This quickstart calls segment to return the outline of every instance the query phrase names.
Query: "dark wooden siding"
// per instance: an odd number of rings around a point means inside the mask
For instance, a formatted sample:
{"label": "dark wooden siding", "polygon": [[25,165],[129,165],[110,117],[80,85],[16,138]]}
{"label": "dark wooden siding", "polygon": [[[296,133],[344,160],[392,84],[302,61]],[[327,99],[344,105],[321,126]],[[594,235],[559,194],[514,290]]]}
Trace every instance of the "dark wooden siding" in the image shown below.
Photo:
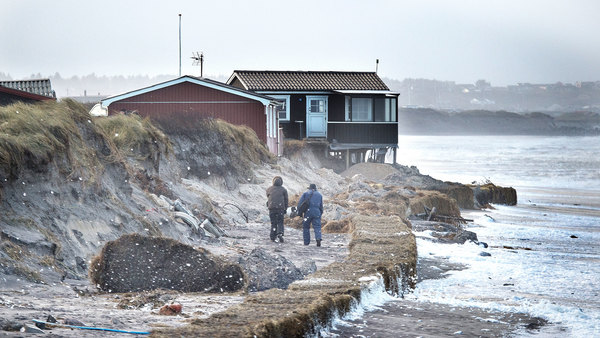
{"label": "dark wooden siding", "polygon": [[[306,95],[300,94],[294,94],[290,96],[290,121],[286,122],[280,121],[280,126],[283,130],[285,138],[301,139],[300,133],[302,133],[302,137],[306,137],[306,127],[305,123],[306,117]],[[303,123],[299,123],[295,121],[303,121]]]}
{"label": "dark wooden siding", "polygon": [[328,120],[331,121],[345,121],[345,95],[329,95],[328,102],[329,109]]}
{"label": "dark wooden siding", "polygon": [[183,122],[205,117],[219,118],[236,125],[246,125],[255,130],[260,140],[266,143],[266,118],[264,105],[260,102],[222,91],[190,83],[186,82],[113,102],[109,107],[109,115],[121,112],[129,112],[136,111],[142,116],[157,120],[166,119],[171,120],[175,119]]}
{"label": "dark wooden siding", "polygon": [[327,138],[329,142],[333,142],[334,139],[339,143],[368,144],[398,144],[398,126],[396,123],[386,124],[358,123],[328,123]]}
{"label": "dark wooden siding", "polygon": [[[339,143],[364,144],[397,144],[398,140],[398,125],[395,123],[373,123],[345,122],[345,95],[334,94],[328,95],[328,113],[327,140],[331,143],[334,139]],[[279,122],[286,138],[300,139],[306,137],[306,95],[302,94],[294,94],[290,96],[290,122]],[[369,97],[374,99],[379,96],[367,95],[363,95],[363,97]],[[303,121],[302,125],[296,122],[296,121]],[[341,123],[331,123],[333,122],[343,122]]]}

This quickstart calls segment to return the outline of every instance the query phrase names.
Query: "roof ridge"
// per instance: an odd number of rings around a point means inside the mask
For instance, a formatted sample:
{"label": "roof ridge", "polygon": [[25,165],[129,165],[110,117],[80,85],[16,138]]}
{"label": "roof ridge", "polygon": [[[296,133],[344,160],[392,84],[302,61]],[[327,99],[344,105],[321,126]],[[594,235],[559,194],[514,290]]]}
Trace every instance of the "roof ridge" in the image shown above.
{"label": "roof ridge", "polygon": [[243,72],[266,73],[346,73],[367,74],[377,74],[376,72],[372,71],[322,71],[302,70],[234,70],[233,72]]}
{"label": "roof ridge", "polygon": [[243,83],[247,90],[256,91],[261,91],[302,90],[307,91],[324,90],[389,90],[386,84],[381,79],[376,72],[352,71],[283,71],[273,70],[267,71],[235,70],[230,80],[235,76]]}

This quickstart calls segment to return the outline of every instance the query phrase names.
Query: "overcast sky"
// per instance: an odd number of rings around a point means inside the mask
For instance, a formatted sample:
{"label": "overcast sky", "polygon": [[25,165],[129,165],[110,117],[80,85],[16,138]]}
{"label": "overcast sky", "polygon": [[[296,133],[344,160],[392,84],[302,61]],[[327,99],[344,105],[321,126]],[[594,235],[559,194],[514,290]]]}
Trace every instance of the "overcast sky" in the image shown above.
{"label": "overcast sky", "polygon": [[296,1],[178,1],[152,0],[138,1],[116,0],[91,1],[77,0],[44,1],[24,0],[0,0],[0,71],[17,79],[39,73],[47,77],[58,72],[63,77],[78,75],[140,75],[179,74],[179,13],[182,13],[182,74],[199,75],[199,67],[192,66],[192,52],[203,51],[205,56],[204,75],[208,77],[221,75],[229,76],[234,69],[253,70],[306,70],[375,71],[375,59],[380,59],[379,75],[394,79],[421,78],[473,83],[479,79],[486,79],[494,85],[514,84],[519,82],[546,83],[600,80],[600,0],[590,0],[416,1],[347,0],[343,1],[312,0]]}

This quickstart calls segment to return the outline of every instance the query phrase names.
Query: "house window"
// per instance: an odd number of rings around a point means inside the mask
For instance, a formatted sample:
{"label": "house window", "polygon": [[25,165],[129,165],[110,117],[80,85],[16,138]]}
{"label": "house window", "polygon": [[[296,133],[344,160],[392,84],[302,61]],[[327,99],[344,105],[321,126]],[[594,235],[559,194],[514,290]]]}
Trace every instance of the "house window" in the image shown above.
{"label": "house window", "polygon": [[376,122],[396,122],[397,102],[397,98],[376,98],[374,101],[374,108],[375,112],[374,113]]}
{"label": "house window", "polygon": [[315,99],[310,101],[310,112],[315,113],[324,113],[325,111],[325,100],[319,100]]}
{"label": "house window", "polygon": [[397,122],[397,99],[394,97],[382,97],[370,98],[345,96],[345,121],[364,122],[369,122],[373,121],[378,122]]}
{"label": "house window", "polygon": [[275,98],[278,103],[276,107],[277,113],[278,116],[280,121],[289,121],[290,117],[290,112],[289,108],[290,96],[288,95],[268,95],[271,97]]}
{"label": "house window", "polygon": [[352,121],[372,121],[372,112],[373,106],[371,98],[351,98],[351,117]]}

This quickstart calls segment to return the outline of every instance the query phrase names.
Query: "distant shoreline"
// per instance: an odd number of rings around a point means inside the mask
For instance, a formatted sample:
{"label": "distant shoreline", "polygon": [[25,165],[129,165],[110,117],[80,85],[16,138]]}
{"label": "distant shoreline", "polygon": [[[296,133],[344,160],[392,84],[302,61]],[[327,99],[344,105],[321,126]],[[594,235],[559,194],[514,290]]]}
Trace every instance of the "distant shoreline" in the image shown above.
{"label": "distant shoreline", "polygon": [[400,131],[399,134],[401,136],[520,136],[543,137],[589,137],[600,136],[600,131],[587,133],[588,132],[576,133],[553,133],[555,134],[547,133],[541,133],[537,134],[529,133],[487,133],[483,132],[479,133],[459,132],[448,133],[438,132],[440,133],[426,132],[420,132]]}
{"label": "distant shoreline", "polygon": [[401,108],[399,112],[399,123],[398,130],[400,135],[461,135],[478,136],[482,135],[521,136],[595,136],[600,135],[600,114],[591,112],[577,112],[567,113],[557,116],[552,116],[542,113],[519,114],[505,111],[492,111],[480,110],[451,113],[425,108]]}

